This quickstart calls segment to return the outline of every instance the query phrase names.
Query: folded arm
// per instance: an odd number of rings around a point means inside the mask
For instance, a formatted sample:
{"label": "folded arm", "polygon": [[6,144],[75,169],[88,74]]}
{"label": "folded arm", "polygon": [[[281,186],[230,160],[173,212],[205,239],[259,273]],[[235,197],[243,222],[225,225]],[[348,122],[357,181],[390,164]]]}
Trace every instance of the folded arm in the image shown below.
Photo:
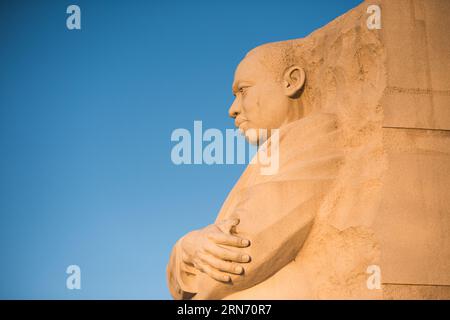
{"label": "folded arm", "polygon": [[320,206],[326,187],[330,181],[326,179],[313,182],[304,180],[286,181],[274,181],[254,186],[248,190],[242,200],[237,206],[233,214],[233,218],[237,218],[241,221],[235,228],[236,235],[251,240],[251,245],[242,250],[252,258],[251,262],[245,266],[245,272],[241,275],[232,275],[230,282],[225,283],[216,281],[203,273],[199,273],[196,278],[197,294],[193,299],[221,299],[232,293],[249,288],[267,279],[295,259],[308,235]]}
{"label": "folded arm", "polygon": [[203,273],[216,281],[226,283],[231,281],[231,275],[239,275],[243,273],[244,269],[241,264],[244,264],[250,261],[250,257],[242,253],[242,248],[246,247],[251,243],[247,240],[231,234],[232,231],[239,222],[239,219],[227,219],[208,226],[200,230],[196,230],[189,233],[179,240],[173,248],[167,269],[167,276],[170,292],[175,299],[190,299],[194,297],[199,290],[198,286],[200,274]]}

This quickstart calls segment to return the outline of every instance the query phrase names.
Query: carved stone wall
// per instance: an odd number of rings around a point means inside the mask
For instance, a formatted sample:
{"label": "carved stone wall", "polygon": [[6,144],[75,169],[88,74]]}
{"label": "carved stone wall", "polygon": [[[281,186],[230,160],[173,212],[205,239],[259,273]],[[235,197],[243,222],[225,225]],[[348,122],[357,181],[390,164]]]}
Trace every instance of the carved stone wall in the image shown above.
{"label": "carved stone wall", "polygon": [[388,166],[384,181],[380,206],[375,225],[382,250],[381,263],[385,288],[385,298],[450,298],[450,122],[450,38],[445,30],[450,30],[450,0],[396,0],[381,2],[383,25],[381,32],[381,39],[386,50],[387,85],[381,101],[383,109],[383,140]]}

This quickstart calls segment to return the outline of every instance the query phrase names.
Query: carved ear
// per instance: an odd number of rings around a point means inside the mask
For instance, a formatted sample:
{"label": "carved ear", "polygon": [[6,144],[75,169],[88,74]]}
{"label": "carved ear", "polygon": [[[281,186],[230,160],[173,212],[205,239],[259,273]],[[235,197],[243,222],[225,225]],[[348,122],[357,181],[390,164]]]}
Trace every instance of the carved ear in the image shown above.
{"label": "carved ear", "polygon": [[286,95],[292,98],[297,96],[299,94],[305,83],[306,76],[303,68],[294,65],[285,70],[283,77],[283,87]]}

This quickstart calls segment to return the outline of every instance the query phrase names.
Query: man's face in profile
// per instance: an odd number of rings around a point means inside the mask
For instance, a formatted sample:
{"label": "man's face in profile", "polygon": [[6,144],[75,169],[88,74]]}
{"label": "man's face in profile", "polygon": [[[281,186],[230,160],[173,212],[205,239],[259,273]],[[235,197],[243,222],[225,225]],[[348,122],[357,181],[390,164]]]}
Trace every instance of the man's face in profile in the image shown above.
{"label": "man's face in profile", "polygon": [[281,76],[277,77],[276,73],[271,71],[261,63],[261,54],[257,51],[251,53],[242,60],[235,73],[234,82],[232,88],[235,99],[229,110],[229,116],[235,119],[235,124],[245,135],[247,140],[252,144],[261,143],[258,138],[259,129],[266,129],[268,138],[270,135],[270,129],[278,128],[286,122],[289,110],[288,98],[283,90]]}

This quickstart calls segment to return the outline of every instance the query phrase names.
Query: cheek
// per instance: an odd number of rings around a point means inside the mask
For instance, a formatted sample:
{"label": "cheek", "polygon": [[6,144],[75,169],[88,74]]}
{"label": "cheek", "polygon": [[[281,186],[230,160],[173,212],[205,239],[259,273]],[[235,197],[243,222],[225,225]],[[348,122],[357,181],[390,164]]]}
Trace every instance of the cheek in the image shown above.
{"label": "cheek", "polygon": [[250,127],[256,127],[261,121],[261,117],[265,112],[261,109],[263,99],[262,98],[257,90],[252,90],[250,93],[249,91],[243,99],[242,97],[242,104],[243,116],[253,125]]}
{"label": "cheek", "polygon": [[252,113],[252,121],[253,127],[258,128],[270,128],[274,127],[274,122],[278,122],[279,115],[278,114],[278,102],[275,96],[267,92],[261,92],[253,101],[253,105],[255,107]]}
{"label": "cheek", "polygon": [[261,122],[263,123],[265,128],[276,128],[280,126],[283,121],[287,116],[287,110],[286,105],[284,102],[284,96],[279,92],[274,90],[270,91],[269,90],[260,96],[260,101],[259,105],[260,115]]}

